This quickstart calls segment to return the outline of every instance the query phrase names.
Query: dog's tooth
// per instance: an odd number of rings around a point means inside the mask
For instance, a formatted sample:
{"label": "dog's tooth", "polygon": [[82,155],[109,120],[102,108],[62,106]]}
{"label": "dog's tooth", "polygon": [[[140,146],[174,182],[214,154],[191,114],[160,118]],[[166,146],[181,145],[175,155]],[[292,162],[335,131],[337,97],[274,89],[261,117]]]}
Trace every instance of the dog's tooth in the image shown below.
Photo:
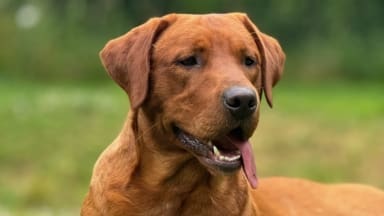
{"label": "dog's tooth", "polygon": [[235,155],[237,156],[228,157],[224,158],[227,159],[229,161],[234,161],[239,159],[240,157],[240,155]]}
{"label": "dog's tooth", "polygon": [[239,156],[241,155],[231,156],[218,155],[218,159],[221,160],[227,161],[230,162],[237,160],[241,157]]}
{"label": "dog's tooth", "polygon": [[[213,151],[215,156],[221,156],[220,152],[217,147],[213,145]],[[219,158],[220,160],[220,157]]]}
{"label": "dog's tooth", "polygon": [[237,155],[233,157],[233,160],[237,160],[240,159],[241,156],[239,155]]}

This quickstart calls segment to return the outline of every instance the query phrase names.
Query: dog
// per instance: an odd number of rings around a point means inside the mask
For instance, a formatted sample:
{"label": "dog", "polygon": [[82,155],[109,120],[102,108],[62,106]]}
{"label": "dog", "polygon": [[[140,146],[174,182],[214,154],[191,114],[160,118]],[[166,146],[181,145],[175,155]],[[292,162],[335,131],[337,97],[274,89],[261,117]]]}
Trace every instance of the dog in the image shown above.
{"label": "dog", "polygon": [[113,142],[101,155],[95,165],[89,191],[83,203],[81,216],[163,215],[220,216],[244,215],[291,216],[322,215],[331,216],[346,215],[351,216],[384,215],[384,192],[369,186],[353,184],[327,185],[301,179],[278,177],[258,179],[250,139],[258,123],[262,94],[272,108],[272,88],[281,77],[286,56],[277,40],[260,31],[246,14],[238,13],[198,15],[182,14],[171,14],[151,19],[122,36],[108,42],[100,53],[102,63],[113,80],[128,94],[131,109],[121,132]]}

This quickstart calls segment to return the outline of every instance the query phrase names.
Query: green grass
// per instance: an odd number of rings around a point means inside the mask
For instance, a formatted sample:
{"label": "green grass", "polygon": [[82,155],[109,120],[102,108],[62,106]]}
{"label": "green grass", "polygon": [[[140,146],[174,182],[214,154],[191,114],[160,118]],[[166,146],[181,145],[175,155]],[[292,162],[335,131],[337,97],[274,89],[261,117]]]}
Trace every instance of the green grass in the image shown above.
{"label": "green grass", "polygon": [[254,148],[261,176],[277,175],[294,176],[309,178],[325,182],[354,181],[384,187],[384,174],[381,169],[384,162],[384,99],[382,95],[383,89],[381,85],[369,84],[341,83],[306,85],[302,84],[296,85],[291,83],[277,88],[275,100],[275,109],[269,110],[264,106],[260,125],[254,137]]}
{"label": "green grass", "polygon": [[104,147],[113,140],[125,118],[128,104],[126,96],[117,87],[110,85],[89,86],[77,85],[72,86],[22,83],[0,83],[0,120],[0,171],[0,206],[13,209],[37,208],[68,209],[78,208],[86,191],[93,164]]}
{"label": "green grass", "polygon": [[[83,198],[87,190],[93,165],[99,154],[115,137],[123,124],[128,108],[127,96],[116,86],[112,84],[58,84],[0,81],[0,215],[40,215],[44,214],[63,215],[77,215]],[[360,182],[384,187],[384,174],[381,169],[384,162],[384,109],[383,88],[378,84],[361,84],[345,83],[341,85],[332,83],[311,84],[282,83],[274,92],[274,109],[268,109],[264,99],[260,125],[253,139],[255,153],[260,177],[276,175],[303,177],[326,182],[347,181]]]}

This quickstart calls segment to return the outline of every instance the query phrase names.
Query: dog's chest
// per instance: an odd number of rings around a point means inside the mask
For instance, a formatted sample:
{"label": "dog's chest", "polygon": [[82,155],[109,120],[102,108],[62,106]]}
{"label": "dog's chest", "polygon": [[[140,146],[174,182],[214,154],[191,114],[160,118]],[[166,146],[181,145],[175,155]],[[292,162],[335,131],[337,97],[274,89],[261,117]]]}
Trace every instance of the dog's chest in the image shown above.
{"label": "dog's chest", "polygon": [[193,196],[193,194],[189,194],[189,196],[175,196],[167,198],[164,195],[162,201],[153,203],[152,207],[148,206],[145,208],[145,215],[177,215],[184,216],[195,215],[208,216],[237,215],[235,216],[244,215],[252,215],[245,212],[249,209],[246,203],[242,204],[238,202],[240,201],[229,197],[223,200],[215,200],[215,198],[209,196],[209,195],[205,193],[198,196]]}

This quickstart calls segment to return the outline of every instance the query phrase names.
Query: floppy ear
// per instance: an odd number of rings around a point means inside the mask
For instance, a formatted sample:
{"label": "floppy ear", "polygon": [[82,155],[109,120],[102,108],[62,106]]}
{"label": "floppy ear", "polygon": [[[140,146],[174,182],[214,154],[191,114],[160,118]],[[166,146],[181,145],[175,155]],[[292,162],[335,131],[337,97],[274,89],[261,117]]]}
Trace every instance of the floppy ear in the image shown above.
{"label": "floppy ear", "polygon": [[109,41],[101,51],[100,53],[100,57],[105,68],[114,81],[126,91],[129,97],[132,110],[133,109],[137,109],[144,101],[147,96],[150,67],[150,58],[153,44],[160,33],[168,26],[168,22],[160,18],[153,18],[145,23],[133,29],[124,35]]}
{"label": "floppy ear", "polygon": [[256,26],[248,17],[246,14],[236,13],[235,16],[241,20],[247,29],[253,37],[261,53],[262,62],[261,63],[262,76],[260,81],[263,88],[265,92],[265,96],[270,107],[272,108],[273,105],[272,100],[272,88],[279,80],[282,75],[285,61],[285,55],[280,45],[277,40],[270,36],[261,32]]}

